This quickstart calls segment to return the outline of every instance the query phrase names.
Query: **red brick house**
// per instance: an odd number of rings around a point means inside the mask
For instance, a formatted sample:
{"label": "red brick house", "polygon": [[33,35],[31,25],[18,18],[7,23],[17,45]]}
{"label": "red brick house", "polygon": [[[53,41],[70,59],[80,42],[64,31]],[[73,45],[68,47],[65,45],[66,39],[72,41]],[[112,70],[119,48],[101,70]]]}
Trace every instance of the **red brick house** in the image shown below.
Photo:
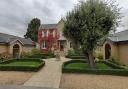
{"label": "red brick house", "polygon": [[63,53],[69,49],[70,48],[70,44],[68,40],[66,40],[66,39],[62,34],[63,29],[64,25],[64,21],[62,19],[56,24],[42,24],[38,31],[38,41],[39,47],[42,52],[46,52],[46,53],[50,51],[53,51],[54,49],[58,49]]}

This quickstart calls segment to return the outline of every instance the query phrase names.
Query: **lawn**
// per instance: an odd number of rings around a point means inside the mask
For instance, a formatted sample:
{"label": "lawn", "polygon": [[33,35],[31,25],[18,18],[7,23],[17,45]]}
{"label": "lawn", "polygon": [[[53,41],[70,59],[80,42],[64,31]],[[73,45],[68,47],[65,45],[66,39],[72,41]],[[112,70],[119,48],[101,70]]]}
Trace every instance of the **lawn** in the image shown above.
{"label": "lawn", "polygon": [[[81,69],[85,69],[90,68],[88,64],[89,63],[76,62],[78,63],[71,63],[66,65],[66,68]],[[99,69],[113,69],[107,65],[103,63],[96,63],[96,68]]]}
{"label": "lawn", "polygon": [[0,70],[4,70],[9,71],[9,70],[14,71],[37,71],[42,67],[44,66],[45,62],[43,60],[35,59],[12,59],[14,60],[5,61],[7,62],[0,63]]}
{"label": "lawn", "polygon": [[40,65],[40,62],[30,61],[21,61],[23,60],[19,61],[20,60],[16,61],[13,61],[9,63],[6,63],[0,64],[0,66],[28,66],[35,67]]}

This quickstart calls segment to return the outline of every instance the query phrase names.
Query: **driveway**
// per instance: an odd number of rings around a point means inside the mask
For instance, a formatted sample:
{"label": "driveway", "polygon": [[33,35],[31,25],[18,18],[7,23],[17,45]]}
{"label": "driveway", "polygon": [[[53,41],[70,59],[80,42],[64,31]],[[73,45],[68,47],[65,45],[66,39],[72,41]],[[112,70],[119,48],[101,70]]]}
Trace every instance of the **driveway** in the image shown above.
{"label": "driveway", "polygon": [[25,86],[20,86],[14,85],[16,86],[12,85],[7,85],[5,86],[0,86],[0,89],[59,89],[57,88],[51,88],[41,87],[37,87]]}
{"label": "driveway", "polygon": [[37,73],[33,76],[25,83],[24,82],[24,86],[31,86],[46,87],[59,88],[61,76],[62,75],[61,70],[61,66],[63,62],[70,60],[71,59],[69,59],[62,57],[61,56],[61,61],[57,61],[55,58],[49,59],[45,59],[46,64],[44,68],[43,68]]}
{"label": "driveway", "polygon": [[0,71],[0,85],[22,85],[36,73],[34,72],[29,72],[15,71]]}

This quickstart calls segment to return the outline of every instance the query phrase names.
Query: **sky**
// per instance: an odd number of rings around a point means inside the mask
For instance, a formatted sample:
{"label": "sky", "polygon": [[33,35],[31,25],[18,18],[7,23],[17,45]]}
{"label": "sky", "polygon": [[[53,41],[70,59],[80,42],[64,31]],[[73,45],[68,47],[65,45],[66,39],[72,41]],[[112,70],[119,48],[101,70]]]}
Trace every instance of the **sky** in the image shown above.
{"label": "sky", "polygon": [[[66,16],[66,13],[72,10],[75,5],[80,1],[77,0],[0,0],[0,31],[1,33],[5,33],[14,35],[18,36],[23,37],[26,32],[27,26],[31,19],[36,17],[40,19],[42,24],[53,23],[57,23],[61,18],[62,17]],[[121,19],[121,23],[120,25],[117,29],[117,31],[119,31],[126,30],[128,27],[128,0],[116,0],[116,1],[122,9],[121,10],[121,15],[124,17]]]}

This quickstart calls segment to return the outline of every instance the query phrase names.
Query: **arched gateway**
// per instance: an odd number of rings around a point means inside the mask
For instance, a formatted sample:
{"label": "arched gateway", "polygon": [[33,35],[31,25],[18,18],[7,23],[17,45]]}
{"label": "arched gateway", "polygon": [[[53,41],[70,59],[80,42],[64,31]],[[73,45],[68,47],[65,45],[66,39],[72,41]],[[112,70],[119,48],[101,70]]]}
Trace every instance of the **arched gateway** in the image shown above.
{"label": "arched gateway", "polygon": [[13,56],[14,58],[18,58],[19,56],[20,50],[20,46],[17,44],[16,43],[13,47]]}

